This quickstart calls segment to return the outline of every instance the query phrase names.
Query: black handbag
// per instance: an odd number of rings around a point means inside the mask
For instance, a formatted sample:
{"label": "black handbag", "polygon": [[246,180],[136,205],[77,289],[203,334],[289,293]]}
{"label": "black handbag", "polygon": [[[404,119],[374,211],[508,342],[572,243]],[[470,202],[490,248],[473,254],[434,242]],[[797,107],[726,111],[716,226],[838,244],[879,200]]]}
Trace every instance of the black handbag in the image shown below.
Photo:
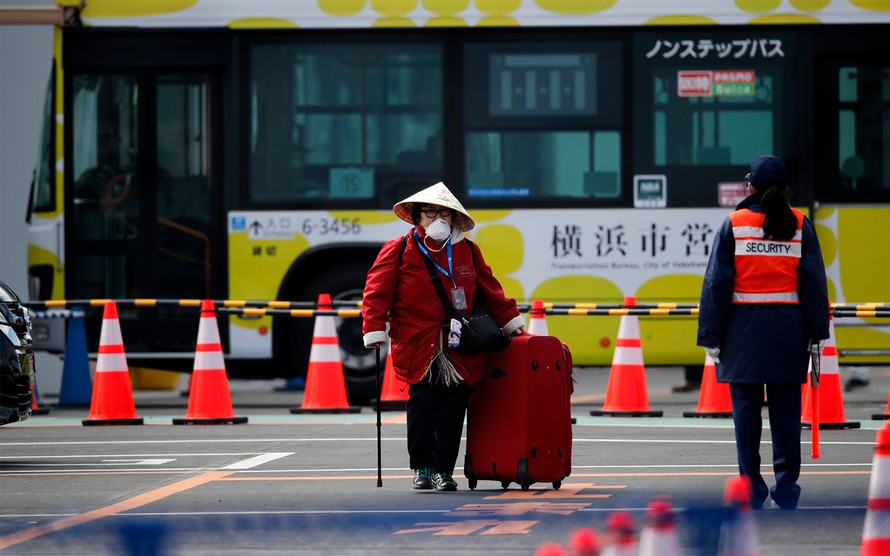
{"label": "black handbag", "polygon": [[494,319],[484,308],[476,306],[471,314],[467,315],[454,311],[454,317],[462,323],[460,344],[456,349],[459,353],[470,355],[486,351],[500,351],[507,348],[510,342],[510,337],[504,335]]}
{"label": "black handbag", "polygon": [[[511,337],[503,335],[501,329],[493,318],[483,306],[474,302],[473,309],[470,314],[465,314],[455,309],[446,294],[441,279],[441,275],[434,267],[432,262],[428,256],[422,255],[424,261],[430,274],[430,278],[443,305],[447,317],[457,319],[461,324],[461,337],[459,346],[453,349],[461,354],[470,355],[486,351],[500,351],[508,347]],[[466,239],[469,248],[473,253],[473,245]]]}

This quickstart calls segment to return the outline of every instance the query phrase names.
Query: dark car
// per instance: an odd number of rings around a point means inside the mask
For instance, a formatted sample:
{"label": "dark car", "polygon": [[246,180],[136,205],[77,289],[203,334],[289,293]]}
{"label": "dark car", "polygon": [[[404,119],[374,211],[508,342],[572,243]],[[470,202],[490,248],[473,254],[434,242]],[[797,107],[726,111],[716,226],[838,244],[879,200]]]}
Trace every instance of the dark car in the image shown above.
{"label": "dark car", "polygon": [[0,280],[0,426],[26,419],[32,414],[32,387],[34,383],[35,361],[31,336],[31,323],[28,309],[23,306],[18,296],[4,283]]}

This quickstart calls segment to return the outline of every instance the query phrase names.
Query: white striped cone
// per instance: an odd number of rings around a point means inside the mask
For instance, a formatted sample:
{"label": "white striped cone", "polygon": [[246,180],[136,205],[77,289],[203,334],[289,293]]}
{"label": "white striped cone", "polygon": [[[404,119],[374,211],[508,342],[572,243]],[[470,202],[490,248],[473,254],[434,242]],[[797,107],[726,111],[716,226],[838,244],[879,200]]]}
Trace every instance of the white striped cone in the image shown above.
{"label": "white striped cone", "polygon": [[[590,411],[591,415],[624,415],[647,416],[662,416],[664,411],[652,411],[649,405],[638,317],[634,315],[622,315],[620,322],[603,409]],[[625,299],[625,305],[634,306],[636,301],[630,297]]]}
{"label": "white striped cone", "polygon": [[638,543],[635,537],[635,527],[630,513],[623,511],[616,511],[609,515],[606,521],[605,543],[600,556],[637,556],[638,552]]}
{"label": "white striped cone", "polygon": [[683,417],[732,417],[732,405],[729,384],[717,382],[716,375],[716,366],[710,355],[706,354],[704,364],[698,405],[696,411],[683,413]]}
{"label": "white striped cone", "polygon": [[737,476],[727,480],[725,490],[725,502],[730,509],[721,526],[717,552],[717,556],[760,556],[759,535],[750,505],[752,496],[750,479],[746,476]]}
{"label": "white striped cone", "polygon": [[391,340],[387,336],[387,354],[385,360],[380,397],[381,410],[405,410],[407,402],[409,398],[409,385],[396,376],[392,361]]}
{"label": "white striped cone", "polygon": [[98,425],[127,424],[140,425],[144,422],[136,413],[134,400],[116,304],[114,301],[109,301],[104,306],[97,362],[90,411],[87,419],[82,421],[83,425]]}
{"label": "white striped cone", "polygon": [[549,335],[544,309],[543,302],[540,300],[533,300],[531,305],[528,328],[527,331],[531,334],[544,336]]}
{"label": "white striped cone", "polygon": [[678,536],[674,511],[670,503],[665,500],[655,500],[649,504],[647,514],[648,523],[641,532],[639,543],[639,556],[679,556],[680,552]]}
{"label": "white striped cone", "polygon": [[173,419],[173,424],[214,424],[221,423],[242,424],[248,421],[247,417],[235,417],[233,409],[214,305],[213,300],[202,300],[195,356],[189,391],[189,402],[185,419]]}
{"label": "white striped cone", "polygon": [[860,556],[882,556],[890,554],[890,422],[878,431],[869,489],[867,509],[864,525],[862,543],[860,549]]}
{"label": "white striped cone", "polygon": [[[334,317],[329,315],[316,315],[315,321],[304,395],[301,407],[291,409],[291,413],[324,413],[359,412],[361,408],[354,406],[349,407]],[[317,305],[319,311],[330,311],[332,307],[330,295],[322,292],[319,296]]]}
{"label": "white striped cone", "polygon": [[572,532],[569,539],[569,545],[573,556],[597,556],[600,552],[602,542],[600,537],[594,529],[589,527],[580,527]]}
{"label": "white striped cone", "polygon": [[[847,422],[845,417],[834,327],[832,318],[829,322],[830,336],[822,347],[820,385],[818,389],[820,410],[819,411],[819,429],[852,429],[861,427],[859,422]],[[804,387],[801,416],[802,425],[808,428],[812,426],[813,419],[811,398],[813,394],[812,382],[808,379]],[[811,367],[808,372],[812,372]]]}

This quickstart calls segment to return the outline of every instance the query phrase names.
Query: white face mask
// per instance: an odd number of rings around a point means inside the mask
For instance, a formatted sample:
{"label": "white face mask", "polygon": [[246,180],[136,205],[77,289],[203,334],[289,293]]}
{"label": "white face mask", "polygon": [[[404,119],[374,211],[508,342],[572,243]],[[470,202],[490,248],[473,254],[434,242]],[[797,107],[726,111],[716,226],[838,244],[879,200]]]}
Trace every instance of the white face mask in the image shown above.
{"label": "white face mask", "polygon": [[425,228],[426,235],[439,242],[444,242],[451,234],[451,228],[447,222],[443,219],[439,218]]}

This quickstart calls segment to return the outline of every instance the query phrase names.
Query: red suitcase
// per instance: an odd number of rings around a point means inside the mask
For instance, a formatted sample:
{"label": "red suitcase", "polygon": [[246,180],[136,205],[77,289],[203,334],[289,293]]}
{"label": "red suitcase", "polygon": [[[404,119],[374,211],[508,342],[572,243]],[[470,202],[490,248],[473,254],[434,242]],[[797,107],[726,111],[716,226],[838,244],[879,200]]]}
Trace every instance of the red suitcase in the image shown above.
{"label": "red suitcase", "polygon": [[523,335],[514,337],[506,350],[489,354],[484,377],[474,386],[468,409],[466,453],[464,471],[470,490],[475,489],[478,480],[498,480],[505,489],[514,481],[525,491],[535,482],[550,482],[555,490],[571,472],[571,449],[572,439],[570,405],[572,386],[571,357],[567,347],[557,338],[550,336]]}

